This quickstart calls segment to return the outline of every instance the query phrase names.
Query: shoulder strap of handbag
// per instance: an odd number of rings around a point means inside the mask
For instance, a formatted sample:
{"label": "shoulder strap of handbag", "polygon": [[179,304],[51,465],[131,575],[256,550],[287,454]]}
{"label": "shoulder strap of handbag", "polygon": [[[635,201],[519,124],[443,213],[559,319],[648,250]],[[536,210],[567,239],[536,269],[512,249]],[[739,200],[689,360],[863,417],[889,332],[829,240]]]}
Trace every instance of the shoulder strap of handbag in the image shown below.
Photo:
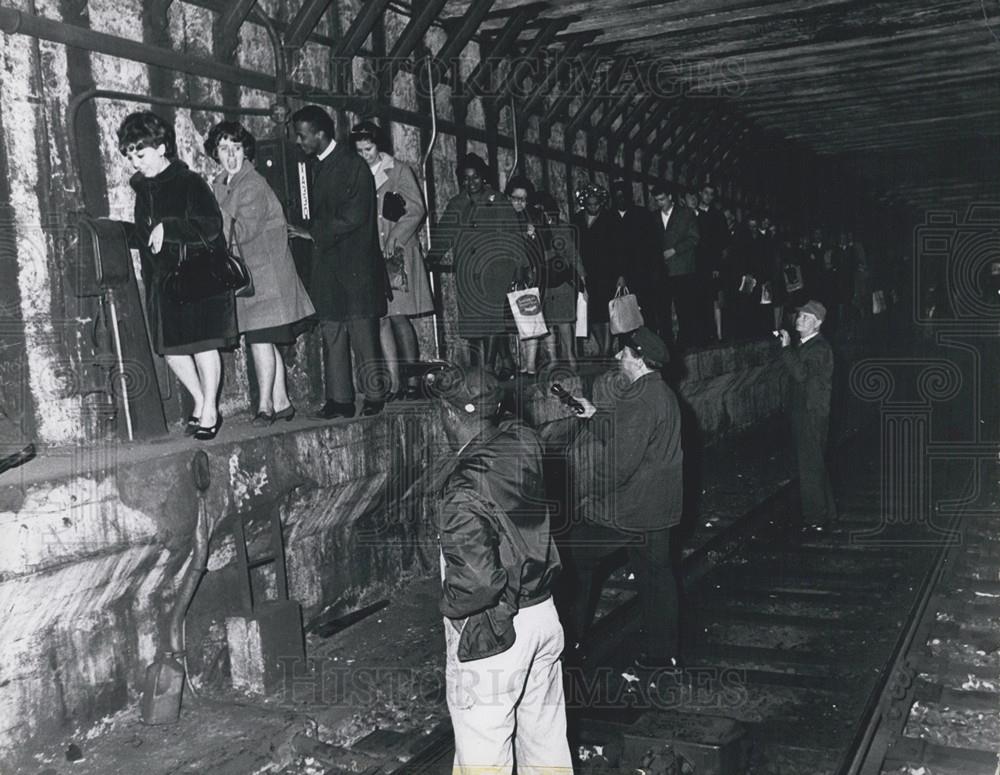
{"label": "shoulder strap of handbag", "polygon": [[240,244],[236,235],[236,219],[234,216],[231,220],[227,241],[227,245],[231,248],[234,246],[241,252]]}

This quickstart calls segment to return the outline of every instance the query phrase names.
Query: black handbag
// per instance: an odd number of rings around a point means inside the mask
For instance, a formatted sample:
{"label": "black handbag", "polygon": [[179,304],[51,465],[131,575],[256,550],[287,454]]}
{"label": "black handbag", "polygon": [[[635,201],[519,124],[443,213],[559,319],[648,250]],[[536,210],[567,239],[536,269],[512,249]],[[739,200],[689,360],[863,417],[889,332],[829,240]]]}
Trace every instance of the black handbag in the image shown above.
{"label": "black handbag", "polygon": [[182,242],[177,266],[164,277],[162,287],[166,296],[181,304],[196,303],[230,291],[239,296],[248,297],[254,294],[253,279],[239,251],[238,243],[235,238],[235,219],[231,224],[228,244],[218,241],[211,247],[199,231],[200,246],[189,247]]}
{"label": "black handbag", "polygon": [[383,198],[382,211],[382,217],[389,221],[396,222],[406,213],[406,206],[404,198],[398,192],[386,192]]}

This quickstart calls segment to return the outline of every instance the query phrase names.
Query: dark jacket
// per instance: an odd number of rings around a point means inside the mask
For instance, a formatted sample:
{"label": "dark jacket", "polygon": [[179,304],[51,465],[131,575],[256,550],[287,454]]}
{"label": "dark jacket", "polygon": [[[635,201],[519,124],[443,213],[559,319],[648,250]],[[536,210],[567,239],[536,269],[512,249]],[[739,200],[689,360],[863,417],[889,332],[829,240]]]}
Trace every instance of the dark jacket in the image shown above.
{"label": "dark jacket", "polygon": [[699,209],[695,211],[699,230],[699,242],[696,250],[697,258],[697,269],[702,275],[709,276],[713,272],[722,272],[722,256],[730,241],[730,232],[724,214],[718,208],[710,207],[706,210]]}
{"label": "dark jacket", "polygon": [[[672,211],[665,230],[662,225],[662,215],[659,211],[654,213],[655,223],[661,236],[659,259],[669,276],[680,276],[694,273],[697,267],[696,252],[699,241],[698,223],[693,212],[685,207],[675,205]],[[676,252],[670,259],[664,259],[661,252],[672,247]]]}
{"label": "dark jacket", "polygon": [[586,288],[588,295],[588,318],[591,323],[607,323],[609,318],[608,311],[608,303],[614,295],[620,268],[616,264],[616,260],[609,247],[614,229],[613,219],[617,220],[618,215],[603,209],[589,226],[587,213],[581,210],[573,215],[571,222],[576,229],[582,263],[586,273]]}
{"label": "dark jacket", "polygon": [[[237,337],[235,305],[232,293],[227,293],[195,303],[179,304],[163,294],[162,286],[166,275],[176,267],[183,246],[185,251],[205,251],[205,243],[213,247],[224,241],[222,216],[214,195],[206,182],[179,160],[174,160],[154,178],[146,178],[137,172],[129,181],[136,193],[133,224],[128,227],[130,244],[140,252],[142,277],[145,290],[147,319],[154,351],[161,355],[167,350],[206,340],[221,340],[234,344]],[[155,226],[161,222],[164,228],[164,242],[159,253],[153,255],[148,246],[149,236]]]}
{"label": "dark jacket", "polygon": [[834,363],[832,349],[822,334],[818,334],[804,344],[782,348],[782,357],[792,380],[791,403],[792,421],[800,428],[813,428],[825,435],[829,417]]}
{"label": "dark jacket", "polygon": [[608,253],[616,276],[624,276],[626,283],[634,294],[648,289],[662,257],[659,247],[660,220],[654,220],[650,210],[632,204],[622,215],[614,208],[606,212],[609,223],[608,240]]}
{"label": "dark jacket", "polygon": [[550,537],[548,512],[544,494],[540,440],[535,432],[517,420],[506,420],[478,435],[460,454],[456,466],[444,485],[437,516],[443,566],[443,593],[439,609],[462,630],[457,650],[460,662],[496,655],[512,647],[515,637],[513,618],[519,609],[547,600],[560,565],[557,551]]}
{"label": "dark jacket", "polygon": [[367,165],[356,152],[345,143],[338,143],[330,155],[313,167],[312,206],[313,210],[310,231],[314,243],[309,295],[321,320],[343,321],[384,316],[387,308],[387,274],[379,243],[374,180]]}
{"label": "dark jacket", "polygon": [[528,265],[525,235],[527,224],[526,216],[518,216],[505,196],[496,192],[487,185],[474,198],[463,192],[451,198],[434,229],[432,241],[435,253],[441,255],[451,250],[455,277],[459,334],[466,338],[476,338],[506,333],[509,314],[507,294],[516,277],[522,275]]}
{"label": "dark jacket", "polygon": [[676,397],[658,373],[652,373],[614,391],[615,398],[612,407],[598,411],[591,419],[585,432],[578,437],[576,444],[588,445],[588,439],[596,441],[596,449],[585,453],[581,459],[589,459],[588,471],[576,471],[577,479],[583,486],[580,514],[587,521],[620,530],[648,530],[669,527],[679,523],[682,510],[682,454],[679,409]]}

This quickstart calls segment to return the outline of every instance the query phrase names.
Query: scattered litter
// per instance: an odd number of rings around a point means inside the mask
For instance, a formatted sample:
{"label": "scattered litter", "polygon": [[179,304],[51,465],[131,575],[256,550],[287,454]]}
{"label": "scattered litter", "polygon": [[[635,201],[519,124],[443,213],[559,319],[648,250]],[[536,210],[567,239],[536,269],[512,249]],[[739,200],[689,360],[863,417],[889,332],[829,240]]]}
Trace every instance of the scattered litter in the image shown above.
{"label": "scattered litter", "polygon": [[713,523],[709,521],[705,523],[705,527],[708,528],[709,528],[713,527]]}
{"label": "scattered litter", "polygon": [[640,682],[638,676],[631,672],[622,672],[621,676],[627,683],[631,684]]}
{"label": "scattered litter", "polygon": [[628,582],[629,581],[634,581],[635,579],[635,574],[630,572],[627,577]]}

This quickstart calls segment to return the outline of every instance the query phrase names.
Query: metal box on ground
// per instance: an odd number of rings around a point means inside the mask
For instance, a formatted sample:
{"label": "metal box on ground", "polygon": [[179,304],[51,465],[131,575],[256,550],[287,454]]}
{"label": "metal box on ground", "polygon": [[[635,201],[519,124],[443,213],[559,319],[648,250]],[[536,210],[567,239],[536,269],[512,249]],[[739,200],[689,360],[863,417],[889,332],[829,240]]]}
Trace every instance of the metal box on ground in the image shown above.
{"label": "metal box on ground", "polygon": [[668,745],[691,764],[698,775],[741,775],[745,770],[744,761],[745,755],[743,742],[746,732],[742,725],[730,718],[706,715],[662,711],[645,713],[625,731],[622,762],[629,765],[638,764],[650,750],[657,751]]}
{"label": "metal box on ground", "polygon": [[270,694],[282,690],[296,660],[305,659],[305,649],[300,604],[290,600],[272,600],[258,604],[250,615],[227,617],[226,622],[233,688],[260,694]]}

